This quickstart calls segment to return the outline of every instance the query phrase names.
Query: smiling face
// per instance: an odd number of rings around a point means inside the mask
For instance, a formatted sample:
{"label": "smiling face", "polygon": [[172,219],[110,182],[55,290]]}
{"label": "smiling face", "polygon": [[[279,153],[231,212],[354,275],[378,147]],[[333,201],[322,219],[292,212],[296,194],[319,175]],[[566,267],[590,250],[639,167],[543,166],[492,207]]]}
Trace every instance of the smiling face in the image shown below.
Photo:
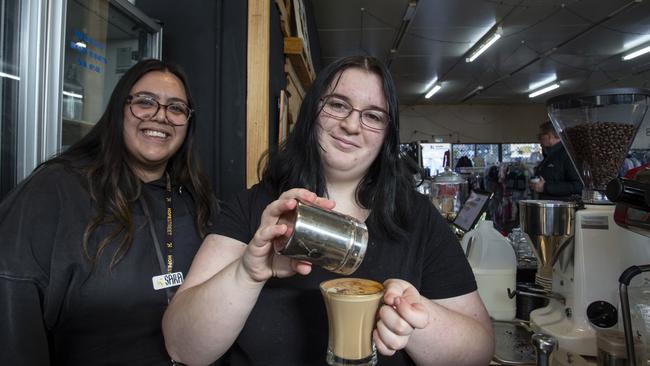
{"label": "smiling face", "polygon": [[355,109],[347,118],[339,119],[334,118],[321,111],[317,118],[318,130],[318,140],[321,147],[321,158],[325,171],[325,177],[330,182],[340,180],[344,181],[359,180],[364,176],[381,150],[382,144],[387,133],[387,129],[377,130],[368,128],[361,123],[359,110],[379,110],[388,111],[388,105],[384,95],[382,79],[376,74],[360,68],[348,68],[334,78],[324,95],[334,96],[345,101]]}
{"label": "smiling face", "polygon": [[[132,114],[129,103],[124,106],[124,142],[130,157],[129,164],[136,175],[146,182],[160,178],[164,172],[168,160],[178,151],[186,136],[189,122],[183,126],[176,126],[170,123],[167,119],[164,106],[160,108],[156,114],[147,119],[139,119]],[[130,92],[130,96],[143,95],[148,96],[165,105],[178,101],[188,104],[185,89],[180,79],[170,72],[153,71],[144,75],[132,88]]]}

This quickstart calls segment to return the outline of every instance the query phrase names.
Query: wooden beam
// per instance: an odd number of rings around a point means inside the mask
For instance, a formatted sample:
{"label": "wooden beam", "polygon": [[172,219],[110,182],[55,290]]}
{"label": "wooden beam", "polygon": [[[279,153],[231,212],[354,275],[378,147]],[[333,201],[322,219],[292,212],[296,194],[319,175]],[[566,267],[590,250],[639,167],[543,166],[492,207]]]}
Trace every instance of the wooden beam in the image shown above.
{"label": "wooden beam", "polygon": [[302,43],[302,39],[298,37],[285,37],[284,40],[284,53],[287,54],[296,54],[301,55],[303,51]]}
{"label": "wooden beam", "polygon": [[309,62],[305,54],[302,39],[298,37],[284,37],[283,48],[285,53],[291,61],[302,85],[306,89],[310,86],[315,77]]}
{"label": "wooden beam", "polygon": [[284,37],[289,36],[290,36],[290,28],[289,15],[288,10],[285,4],[284,0],[275,0],[276,5],[277,5],[280,17],[281,25],[281,29]]}
{"label": "wooden beam", "polygon": [[269,147],[269,73],[270,43],[270,2],[263,0],[248,0],[248,30],[247,53],[247,86],[246,129],[247,133],[246,140],[246,175],[247,187],[250,187],[259,181],[257,170],[258,162]]}
{"label": "wooden beam", "polygon": [[290,59],[285,57],[285,65],[284,69],[287,77],[287,84],[292,83],[295,85],[301,100],[304,99],[305,94],[305,90],[301,84],[300,80],[294,68]]}

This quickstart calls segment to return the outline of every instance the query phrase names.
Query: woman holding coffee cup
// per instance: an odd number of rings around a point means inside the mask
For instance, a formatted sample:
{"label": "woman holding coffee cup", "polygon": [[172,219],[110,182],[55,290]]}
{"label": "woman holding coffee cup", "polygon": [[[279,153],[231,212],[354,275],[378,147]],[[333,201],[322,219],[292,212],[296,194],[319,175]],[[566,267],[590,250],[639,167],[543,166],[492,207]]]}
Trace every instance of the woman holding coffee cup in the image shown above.
{"label": "woman holding coffee cup", "polygon": [[415,191],[414,184],[399,155],[399,118],[394,84],[387,68],[373,57],[347,57],[332,63],[321,72],[304,99],[297,122],[285,143],[269,157],[260,182],[224,206],[216,223],[218,235],[207,236],[183,284],[172,301],[164,317],[163,325],[168,351],[177,361],[192,365],[228,358],[231,365],[323,365],[328,344],[328,319],[319,284],[341,276],[305,262],[276,254],[272,240],[289,234],[287,225],[278,223],[278,218],[298,205],[297,200],[340,212],[366,223],[369,235],[365,258],[353,276],[383,283],[384,292],[372,336],[381,365],[487,365],[494,348],[490,319],[478,294],[473,274],[454,235],[429,200]]}

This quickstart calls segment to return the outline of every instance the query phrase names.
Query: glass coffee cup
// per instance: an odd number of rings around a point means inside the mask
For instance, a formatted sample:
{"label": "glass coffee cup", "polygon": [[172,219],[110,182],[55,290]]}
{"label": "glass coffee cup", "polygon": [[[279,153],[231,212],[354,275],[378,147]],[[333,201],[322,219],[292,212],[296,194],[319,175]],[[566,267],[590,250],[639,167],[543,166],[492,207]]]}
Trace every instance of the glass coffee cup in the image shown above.
{"label": "glass coffee cup", "polygon": [[355,278],[339,278],[320,283],[320,288],[327,309],[329,332],[326,359],[328,365],[377,365],[377,351],[371,336],[376,323],[376,313],[382,301],[384,291],[384,287],[381,283],[371,280]]}

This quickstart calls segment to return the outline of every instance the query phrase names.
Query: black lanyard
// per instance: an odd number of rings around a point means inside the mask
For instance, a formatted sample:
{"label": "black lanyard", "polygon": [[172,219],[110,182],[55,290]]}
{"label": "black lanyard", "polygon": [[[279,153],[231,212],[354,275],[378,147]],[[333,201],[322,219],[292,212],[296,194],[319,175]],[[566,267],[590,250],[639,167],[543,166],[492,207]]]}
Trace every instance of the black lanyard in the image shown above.
{"label": "black lanyard", "polygon": [[[141,204],[144,213],[147,218],[150,232],[156,252],[156,256],[158,260],[161,272],[161,274],[167,272],[168,274],[173,273],[173,212],[171,180],[169,174],[165,171],[166,181],[166,187],[164,195],[166,224],[165,237],[166,241],[165,245],[166,249],[167,259],[165,262],[160,249],[160,243],[154,227],[154,223],[149,210],[143,198],[140,199]],[[169,286],[165,290],[167,301],[169,303],[175,292]],[[171,360],[171,366],[183,366],[172,359]]]}
{"label": "black lanyard", "polygon": [[[165,212],[166,222],[166,227],[165,234],[166,244],[165,242],[167,260],[165,261],[162,254],[158,237],[155,230],[155,226],[147,205],[143,198],[139,199],[144,213],[147,219],[150,232],[156,252],[156,256],[159,263],[161,274],[173,272],[173,213],[172,196],[171,181],[168,173],[166,171],[166,186],[164,198],[166,208]],[[172,299],[173,293],[171,288],[166,288],[165,290],[168,302]]]}
{"label": "black lanyard", "polygon": [[165,233],[166,242],[165,246],[167,250],[167,274],[173,273],[173,217],[172,194],[171,181],[168,173],[166,171],[166,188],[165,192],[166,218],[166,228]]}

